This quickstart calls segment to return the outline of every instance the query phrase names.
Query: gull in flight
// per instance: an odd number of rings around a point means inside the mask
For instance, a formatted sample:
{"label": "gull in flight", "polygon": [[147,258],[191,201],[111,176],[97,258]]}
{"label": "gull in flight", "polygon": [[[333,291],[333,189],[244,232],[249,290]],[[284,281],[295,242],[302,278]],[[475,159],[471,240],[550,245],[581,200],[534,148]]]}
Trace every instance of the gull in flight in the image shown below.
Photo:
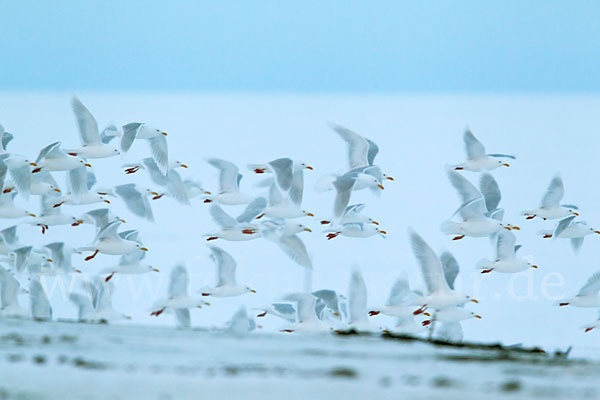
{"label": "gull in flight", "polygon": [[564,185],[560,174],[556,174],[553,178],[547,188],[539,207],[534,210],[523,211],[523,215],[530,220],[538,217],[544,220],[551,219],[562,219],[572,215],[579,216],[578,206],[567,204],[559,204],[564,195]]}
{"label": "gull in flight", "polygon": [[188,291],[189,279],[187,269],[181,264],[173,268],[170,274],[168,293],[168,298],[160,300],[153,305],[151,315],[157,317],[167,310],[174,313],[178,327],[190,327],[190,317],[189,308],[202,308],[203,305],[210,305],[200,297],[189,296]]}
{"label": "gull in flight", "polygon": [[13,219],[27,217],[36,217],[36,215],[14,204],[14,199],[17,193],[15,191],[10,193],[3,194],[5,193],[0,194],[0,219]]}
{"label": "gull in flight", "polygon": [[[362,213],[365,207],[365,204],[354,204],[346,207],[341,219],[340,225],[354,223],[364,223],[369,224],[380,225],[379,223],[371,218],[364,216]],[[320,223],[323,225],[330,224],[333,222],[325,220],[321,220]]]}
{"label": "gull in flight", "polygon": [[92,259],[99,253],[110,255],[123,255],[138,251],[136,250],[148,251],[148,249],[144,247],[136,241],[123,239],[117,232],[122,222],[118,220],[110,223],[99,232],[96,237],[94,243],[88,246],[81,247],[76,251],[93,251],[92,255],[85,258],[85,262]]}
{"label": "gull in flight", "polygon": [[163,174],[167,174],[169,165],[168,154],[168,147],[166,138],[167,133],[150,125],[143,123],[134,122],[122,126],[123,132],[121,139],[121,151],[124,153],[128,152],[134,141],[143,139],[148,141],[151,149],[152,156],[158,166]]}
{"label": "gull in flight", "polygon": [[248,169],[258,174],[269,173],[275,174],[275,181],[279,188],[281,190],[285,192],[292,190],[294,183],[294,179],[298,180],[302,183],[303,171],[304,169],[313,170],[312,167],[303,162],[294,161],[289,158],[281,158],[272,161],[266,164],[249,164]]}
{"label": "gull in flight", "polygon": [[588,280],[575,297],[564,299],[559,301],[554,305],[564,306],[568,306],[588,308],[600,308],[600,298],[598,294],[600,290],[600,272],[595,272]]}
{"label": "gull in flight", "polygon": [[521,246],[515,246],[516,240],[515,234],[510,231],[504,230],[497,235],[496,250],[496,258],[494,262],[487,259],[483,259],[479,261],[478,266],[482,274],[489,273],[493,271],[503,273],[517,273],[532,268],[537,268],[539,267],[526,260],[520,259],[516,257],[516,252]]}
{"label": "gull in flight", "polygon": [[477,303],[478,301],[465,294],[455,291],[449,287],[440,258],[437,255],[425,241],[413,230],[409,230],[411,245],[414,254],[420,266],[427,290],[427,294],[419,298],[415,299],[414,305],[421,305],[420,309],[414,312],[415,316],[422,313],[429,307],[437,311],[450,307],[461,305],[470,301]]}
{"label": "gull in flight", "polygon": [[509,159],[515,159],[515,157],[511,155],[499,154],[486,154],[484,145],[477,139],[468,128],[463,135],[463,139],[467,156],[467,161],[463,163],[452,166],[453,170],[466,170],[476,172],[493,170],[501,166],[509,167],[510,165],[504,160]]}
{"label": "gull in flight", "polygon": [[0,265],[0,315],[7,317],[13,317],[22,318],[28,316],[28,312],[20,306],[18,299],[18,295],[20,288],[19,282],[15,278],[10,272]]}
{"label": "gull in flight", "polygon": [[240,192],[240,182],[243,176],[239,172],[238,166],[228,161],[220,159],[213,158],[207,160],[208,163],[219,170],[219,190],[217,194],[208,195],[205,201],[207,203],[214,201],[224,205],[241,205],[246,204],[253,200],[253,197],[247,194]]}
{"label": "gull in flight", "polygon": [[97,274],[103,275],[108,274],[105,279],[105,281],[109,281],[115,274],[128,275],[136,275],[151,272],[159,272],[159,270],[151,265],[143,262],[146,252],[141,250],[126,254],[121,256],[117,265],[106,267],[101,269]]}
{"label": "gull in flight", "polygon": [[102,195],[96,192],[89,191],[88,185],[90,176],[84,166],[70,170],[69,173],[70,193],[60,198],[53,207],[58,207],[64,204],[71,205],[86,205],[104,202],[105,203],[110,204],[110,200],[107,199]]}
{"label": "gull in flight", "polygon": [[355,238],[365,238],[377,235],[386,238],[387,231],[383,230],[371,223],[359,222],[352,222],[339,225],[335,225],[324,230],[327,234],[326,236],[328,240],[333,239],[340,235]]}
{"label": "gull in flight", "polygon": [[134,214],[151,222],[154,222],[153,212],[148,197],[153,198],[160,195],[158,193],[150,189],[141,187],[133,183],[132,183],[115,186],[114,190],[116,195],[122,199],[128,209]]}
{"label": "gull in flight", "polygon": [[211,253],[211,258],[216,265],[217,273],[217,285],[213,288],[204,288],[200,290],[202,296],[223,297],[233,297],[242,295],[248,293],[256,293],[256,291],[246,286],[239,285],[236,280],[236,273],[237,263],[231,255],[222,249],[216,246],[209,246]]}
{"label": "gull in flight", "polygon": [[71,293],[68,298],[75,304],[78,309],[78,320],[81,322],[105,322],[131,319],[131,317],[115,310],[112,304],[112,298],[114,291],[114,286],[112,282],[105,282],[100,277],[96,277],[90,281],[83,282],[83,287],[87,295],[83,295],[76,293]]}
{"label": "gull in flight", "polygon": [[301,232],[311,232],[313,231],[302,224],[289,221],[281,220],[268,220],[260,223],[260,234],[268,240],[276,243],[281,250],[293,261],[297,264],[308,269],[313,269],[312,263],[304,242],[296,235]]}
{"label": "gull in flight", "polygon": [[62,150],[60,142],[54,142],[41,150],[35,162],[36,168],[32,170],[32,173],[36,173],[43,170],[50,171],[67,171],[84,166],[91,167],[91,165],[83,158],[79,156],[73,156],[66,153]]}
{"label": "gull in flight", "polygon": [[243,241],[256,239],[261,236],[258,225],[250,222],[262,214],[267,204],[266,199],[259,197],[250,202],[242,214],[235,219],[228,214],[216,203],[211,205],[209,212],[214,221],[219,225],[220,231],[206,234],[202,236],[207,237],[207,241],[219,239],[234,241]]}
{"label": "gull in flight", "polygon": [[[314,214],[301,209],[301,204],[293,202],[290,197],[284,197],[274,182],[269,189],[269,203],[264,212],[264,216],[269,218],[282,219],[280,218],[289,219],[298,218],[308,216],[313,218]],[[300,196],[300,202],[302,199]]]}
{"label": "gull in flight", "polygon": [[119,150],[109,144],[102,141],[97,122],[91,113],[77,97],[73,96],[71,102],[72,107],[76,120],[79,131],[80,139],[82,147],[70,150],[66,150],[69,155],[74,156],[80,156],[91,159],[105,158],[120,155]]}
{"label": "gull in flight", "polygon": [[553,231],[542,230],[538,233],[544,238],[559,238],[570,239],[573,251],[577,254],[581,248],[585,237],[593,233],[600,234],[600,231],[592,227],[588,226],[586,222],[582,221],[573,221],[577,217],[573,215],[561,220]]}
{"label": "gull in flight", "polygon": [[45,321],[52,320],[52,308],[38,276],[34,275],[30,281],[29,292],[31,315],[34,320],[39,321]]}

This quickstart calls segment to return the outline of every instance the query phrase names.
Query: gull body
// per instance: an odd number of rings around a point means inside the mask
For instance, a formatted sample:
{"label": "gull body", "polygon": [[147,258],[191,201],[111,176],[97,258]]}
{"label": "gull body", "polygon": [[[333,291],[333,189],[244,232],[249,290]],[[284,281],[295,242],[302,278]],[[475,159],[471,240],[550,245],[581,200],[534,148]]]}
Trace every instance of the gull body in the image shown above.
{"label": "gull body", "polygon": [[467,156],[467,161],[453,166],[453,170],[466,170],[474,172],[489,171],[497,168],[503,166],[509,167],[510,165],[504,160],[509,159],[515,159],[515,156],[500,154],[486,154],[484,146],[473,134],[468,128],[463,135],[463,139]]}

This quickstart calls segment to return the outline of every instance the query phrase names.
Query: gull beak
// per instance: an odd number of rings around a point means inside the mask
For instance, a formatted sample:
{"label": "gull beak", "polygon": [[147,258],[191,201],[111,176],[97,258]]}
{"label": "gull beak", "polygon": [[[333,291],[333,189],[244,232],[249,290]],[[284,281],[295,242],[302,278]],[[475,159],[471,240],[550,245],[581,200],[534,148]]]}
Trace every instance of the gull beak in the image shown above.
{"label": "gull beak", "polygon": [[503,228],[510,231],[511,229],[512,231],[511,227],[505,226]]}
{"label": "gull beak", "polygon": [[256,290],[252,289],[249,291],[252,293],[256,293]]}
{"label": "gull beak", "polygon": [[539,267],[536,265],[531,265],[531,267],[536,269]]}
{"label": "gull beak", "polygon": [[160,272],[160,270],[156,268],[151,269],[155,272]]}
{"label": "gull beak", "polygon": [[110,204],[110,201],[105,199],[106,200],[103,200],[105,203]]}
{"label": "gull beak", "polygon": [[514,230],[520,230],[520,227],[518,226],[512,226],[510,227]]}
{"label": "gull beak", "polygon": [[53,260],[49,258],[45,260],[48,262],[53,262]]}
{"label": "gull beak", "polygon": [[426,312],[425,312],[422,314],[428,317],[431,317],[431,314]]}
{"label": "gull beak", "polygon": [[208,191],[203,192],[207,195],[210,195],[213,194],[209,191]]}
{"label": "gull beak", "polygon": [[167,136],[167,133],[165,132],[161,132],[162,135]]}
{"label": "gull beak", "polygon": [[308,228],[304,228],[304,231],[311,232],[312,232],[312,230]]}
{"label": "gull beak", "polygon": [[314,214],[309,212],[310,213],[305,214],[310,217],[314,217]]}
{"label": "gull beak", "polygon": [[479,315],[474,315],[474,317],[478,319],[482,319],[483,318]]}
{"label": "gull beak", "polygon": [[80,220],[76,220],[77,224],[82,224],[85,222],[83,220],[79,219]]}
{"label": "gull beak", "polygon": [[595,229],[594,233],[599,234],[600,234],[600,231],[596,230]]}
{"label": "gull beak", "polygon": [[335,312],[331,314],[337,317],[341,316],[340,315],[339,313]]}
{"label": "gull beak", "polygon": [[160,195],[156,192],[153,191],[149,193],[153,194],[152,195],[156,196]]}
{"label": "gull beak", "polygon": [[36,217],[36,214],[30,213],[27,214],[32,217]]}
{"label": "gull beak", "polygon": [[390,176],[386,176],[386,180],[387,179],[391,181],[394,181],[394,178]]}
{"label": "gull beak", "polygon": [[574,212],[573,213],[575,216],[579,216],[579,213],[578,212]]}
{"label": "gull beak", "polygon": [[30,162],[29,165],[37,167],[37,164],[33,162]]}
{"label": "gull beak", "polygon": [[311,170],[311,171],[315,169],[314,168],[310,166],[306,166],[306,169]]}
{"label": "gull beak", "polygon": [[143,248],[141,248],[139,249],[143,251],[147,251],[149,250],[145,247],[141,247]]}
{"label": "gull beak", "polygon": [[92,167],[92,165],[88,163],[85,163],[84,166],[88,167]]}
{"label": "gull beak", "polygon": [[183,168],[188,168],[188,165],[186,164],[181,163],[180,166]]}
{"label": "gull beak", "polygon": [[384,190],[384,186],[380,184],[376,185],[382,190]]}
{"label": "gull beak", "polygon": [[61,191],[60,189],[56,188],[53,189],[53,190],[58,193],[62,192]]}
{"label": "gull beak", "polygon": [[383,234],[387,234],[387,231],[383,230],[380,230],[379,233]]}
{"label": "gull beak", "polygon": [[375,221],[376,220],[371,220],[371,224],[372,223],[376,225],[380,225],[379,222]]}
{"label": "gull beak", "polygon": [[479,304],[478,303],[480,302],[478,300],[474,299],[470,299],[471,302]]}
{"label": "gull beak", "polygon": [[126,223],[126,220],[122,219],[118,219],[120,222],[125,223]]}
{"label": "gull beak", "polygon": [[507,167],[510,167],[510,164],[506,163],[502,164]]}

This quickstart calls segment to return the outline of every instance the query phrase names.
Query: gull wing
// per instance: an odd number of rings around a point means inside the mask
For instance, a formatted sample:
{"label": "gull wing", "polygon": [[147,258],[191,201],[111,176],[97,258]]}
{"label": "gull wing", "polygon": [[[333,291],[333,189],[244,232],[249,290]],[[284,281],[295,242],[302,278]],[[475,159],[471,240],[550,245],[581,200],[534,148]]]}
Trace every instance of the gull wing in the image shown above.
{"label": "gull wing", "polygon": [[485,148],[481,142],[477,139],[468,128],[463,135],[463,139],[468,160],[475,160],[483,158],[486,156],[485,152]]}
{"label": "gull wing", "polygon": [[564,195],[564,187],[563,182],[561,177],[558,173],[551,181],[546,190],[541,202],[541,207],[555,207],[559,206],[560,201]]}
{"label": "gull wing", "polygon": [[583,287],[579,290],[578,296],[593,296],[597,295],[600,290],[600,272],[597,272],[591,276]]}
{"label": "gull wing", "polygon": [[289,158],[281,158],[269,162],[269,164],[273,170],[276,176],[276,180],[279,187],[284,191],[288,191],[290,188],[293,175],[293,161]]}
{"label": "gull wing", "polygon": [[374,165],[374,161],[376,157],[379,152],[379,148],[376,143],[369,139],[365,139],[369,145],[368,150],[367,157],[368,165]]}
{"label": "gull wing", "polygon": [[489,212],[497,209],[499,204],[501,200],[501,194],[500,189],[498,184],[491,174],[486,173],[481,176],[480,181],[479,187],[482,194],[485,200],[486,207]]}
{"label": "gull wing", "polygon": [[3,308],[9,307],[15,304],[18,304],[18,297],[17,297],[20,285],[13,275],[2,266],[0,266],[0,301]]}
{"label": "gull wing", "polygon": [[567,228],[568,228],[576,217],[577,216],[573,215],[560,220],[555,229],[553,233],[553,237],[556,238]]}
{"label": "gull wing", "polygon": [[450,288],[446,280],[441,262],[439,258],[427,243],[415,232],[411,230],[409,232],[412,249],[417,260],[420,265],[422,274],[428,291],[430,294],[436,292],[450,292]]}
{"label": "gull wing", "polygon": [[189,280],[187,270],[184,266],[180,264],[173,268],[170,274],[170,278],[168,292],[170,298],[181,296],[186,296],[188,292],[188,288]]}
{"label": "gull wing", "polygon": [[511,259],[515,257],[515,247],[516,239],[515,235],[511,231],[505,230],[501,230],[498,234],[497,240],[496,253],[496,259],[501,260]]}
{"label": "gull wing", "polygon": [[71,103],[78,127],[82,145],[91,145],[102,144],[96,119],[77,97],[73,96],[71,100]]}
{"label": "gull wing", "polygon": [[148,139],[151,150],[152,155],[158,166],[163,174],[168,174],[168,146],[166,137],[163,135],[158,135]]}
{"label": "gull wing", "polygon": [[64,157],[65,155],[61,148],[61,142],[54,142],[41,150],[36,160],[36,163],[39,163],[42,159],[47,158],[57,158]]}
{"label": "gull wing", "polygon": [[243,213],[239,215],[236,219],[237,223],[248,223],[250,222],[263,212],[267,205],[266,199],[262,197],[258,197],[248,204],[245,209]]}
{"label": "gull wing", "polygon": [[122,127],[123,133],[121,140],[121,150],[126,153],[130,148],[133,143],[142,124],[142,123],[135,122],[133,123],[128,123]]}
{"label": "gull wing", "polygon": [[303,169],[300,168],[293,172],[293,175],[290,189],[288,193],[290,199],[296,206],[300,207],[303,198],[304,180],[303,178],[304,174]]}
{"label": "gull wing", "polygon": [[122,199],[129,210],[137,216],[148,219],[150,221],[154,222],[152,209],[149,201],[146,195],[138,191],[134,183],[131,184],[119,185],[115,187],[115,193]]}
{"label": "gull wing", "polygon": [[312,295],[323,301],[326,307],[327,307],[335,313],[339,313],[338,301],[338,297],[337,293],[333,290],[324,289],[312,292]]}
{"label": "gull wing", "polygon": [[334,203],[334,216],[338,218],[342,217],[350,200],[351,194],[353,189],[356,182],[356,178],[347,174],[345,174],[335,179],[333,183],[334,187],[336,191],[336,195]]}
{"label": "gull wing", "polygon": [[349,290],[348,307],[349,319],[348,321],[350,324],[362,321],[366,318],[367,306],[367,289],[362,275],[359,271],[355,271],[352,273]]}
{"label": "gull wing", "polygon": [[185,328],[190,327],[191,323],[190,311],[186,308],[182,308],[184,309],[176,309],[174,310],[175,316],[177,322],[177,326],[181,328]]}
{"label": "gull wing", "polygon": [[301,239],[296,235],[286,235],[288,236],[283,236],[278,239],[277,243],[281,250],[292,260],[296,263],[301,266],[309,269],[313,269],[312,263],[309,255],[305,245]]}
{"label": "gull wing", "polygon": [[341,139],[345,141],[347,145],[347,149],[348,165],[350,170],[370,165],[368,161],[369,144],[366,139],[357,133],[340,125],[330,124],[331,128],[339,135]]}
{"label": "gull wing", "polygon": [[122,223],[120,220],[116,220],[107,224],[103,229],[99,231],[96,237],[96,241],[111,239],[115,239],[119,238],[117,231]]}
{"label": "gull wing", "polygon": [[228,214],[217,204],[213,203],[209,209],[209,212],[214,221],[219,225],[221,229],[226,229],[234,227],[238,224],[237,220],[232,217]]}
{"label": "gull wing", "polygon": [[457,192],[459,198],[463,204],[467,203],[475,199],[482,198],[482,195],[477,188],[464,177],[459,173],[453,170],[448,170],[447,173],[450,182]]}
{"label": "gull wing", "polygon": [[32,318],[37,319],[52,319],[52,308],[50,304],[46,294],[40,282],[39,277],[35,276],[31,279],[29,291],[30,303]]}
{"label": "gull wing", "polygon": [[238,175],[240,175],[238,167],[234,164],[228,161],[220,159],[213,159],[215,158],[207,160],[209,164],[216,168],[220,171],[219,183],[220,189],[220,193],[231,192],[235,192],[239,191],[239,180]]}
{"label": "gull wing", "polygon": [[395,282],[390,291],[387,301],[387,305],[392,306],[402,305],[406,303],[408,297],[411,296],[411,293],[407,274],[404,272]]}
{"label": "gull wing", "polygon": [[455,257],[448,251],[444,251],[440,256],[440,262],[441,262],[445,278],[449,288],[454,290],[455,281],[460,269],[459,265]]}
{"label": "gull wing", "polygon": [[235,276],[237,264],[233,257],[227,252],[219,247],[215,246],[209,246],[211,252],[211,257],[215,264],[217,268],[217,287],[225,285],[236,285],[236,280]]}

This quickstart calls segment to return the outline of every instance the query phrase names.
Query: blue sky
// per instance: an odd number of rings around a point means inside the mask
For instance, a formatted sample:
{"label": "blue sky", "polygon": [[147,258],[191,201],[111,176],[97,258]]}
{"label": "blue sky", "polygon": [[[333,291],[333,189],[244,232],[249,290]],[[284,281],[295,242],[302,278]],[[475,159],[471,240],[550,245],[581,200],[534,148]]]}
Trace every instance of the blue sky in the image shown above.
{"label": "blue sky", "polygon": [[0,0],[1,36],[0,90],[57,90],[283,92],[597,92],[600,88],[600,3],[588,1],[500,1],[496,2],[460,1],[415,2],[411,1],[304,1],[295,3],[279,1],[73,1],[45,2]]}

